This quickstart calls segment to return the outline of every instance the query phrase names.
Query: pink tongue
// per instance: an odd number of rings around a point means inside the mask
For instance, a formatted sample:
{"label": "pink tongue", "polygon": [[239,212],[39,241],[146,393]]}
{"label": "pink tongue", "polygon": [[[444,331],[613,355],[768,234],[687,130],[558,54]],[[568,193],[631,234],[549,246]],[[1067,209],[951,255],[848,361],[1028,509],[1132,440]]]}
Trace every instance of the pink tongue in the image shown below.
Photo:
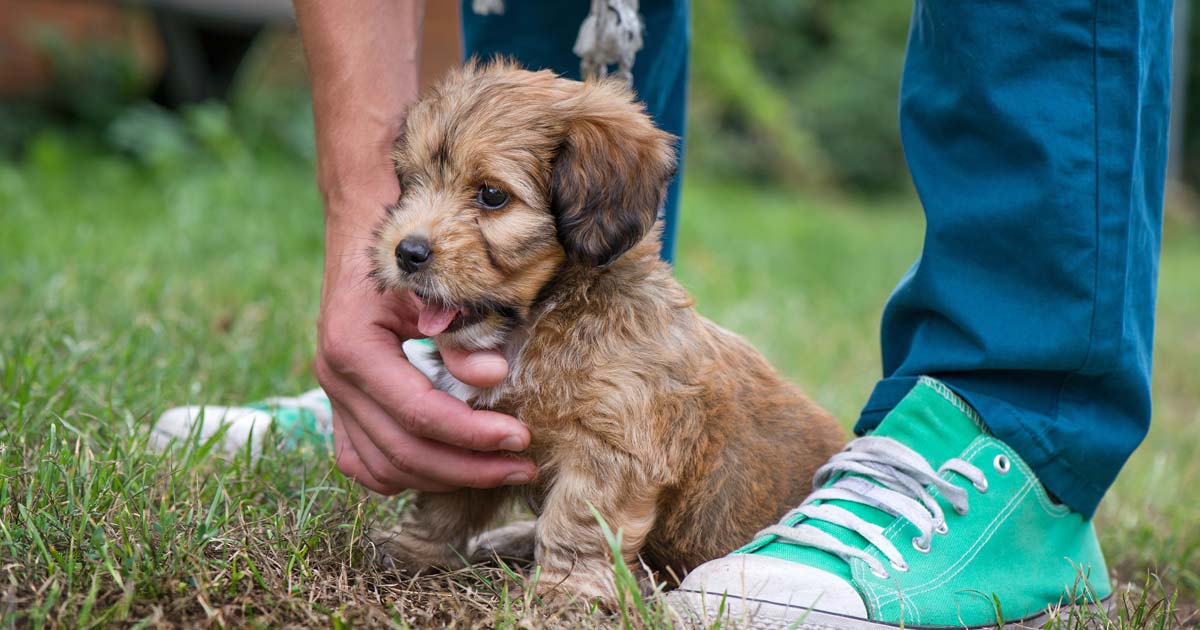
{"label": "pink tongue", "polygon": [[445,330],[459,313],[458,309],[449,308],[426,303],[422,305],[419,311],[418,330],[424,335],[431,337],[439,334]]}

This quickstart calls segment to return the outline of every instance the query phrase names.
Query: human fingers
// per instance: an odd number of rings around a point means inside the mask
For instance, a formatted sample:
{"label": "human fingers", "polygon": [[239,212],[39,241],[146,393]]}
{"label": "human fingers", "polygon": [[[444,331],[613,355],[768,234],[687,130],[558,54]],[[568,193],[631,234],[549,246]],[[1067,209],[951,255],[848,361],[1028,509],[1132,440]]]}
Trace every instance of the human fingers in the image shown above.
{"label": "human fingers", "polygon": [[528,429],[517,419],[501,413],[473,409],[465,403],[444,392],[435,389],[426,377],[405,359],[397,335],[377,326],[349,335],[328,334],[322,341],[317,363],[318,380],[344,386],[344,392],[357,391],[369,397],[384,414],[355,415],[364,430],[377,445],[392,431],[397,423],[409,434],[475,451],[520,451],[526,448],[530,439]]}
{"label": "human fingers", "polygon": [[508,364],[502,353],[495,351],[483,351],[469,352],[453,346],[439,344],[439,350],[445,366],[454,377],[465,384],[477,387],[488,387],[496,385],[503,381],[508,371]]}
{"label": "human fingers", "polygon": [[[365,435],[353,420],[345,420],[347,413],[341,405],[334,403],[334,429],[336,461],[339,469],[343,474],[354,479],[360,484],[377,493],[390,496],[409,489],[438,492],[448,491],[455,488],[431,481],[423,477],[397,470],[389,465],[372,467],[377,469],[373,472],[366,462],[386,461],[386,458]],[[360,449],[367,454],[365,457],[359,454]]]}
{"label": "human fingers", "polygon": [[376,480],[386,485],[412,483],[409,478],[416,477],[426,482],[451,487],[473,487],[484,488],[525,483],[534,477],[536,470],[532,462],[509,454],[475,452],[411,434],[400,425],[392,421],[385,411],[369,404],[362,393],[351,390],[342,394],[342,400],[356,408],[355,423],[345,423],[346,431],[362,464]]}

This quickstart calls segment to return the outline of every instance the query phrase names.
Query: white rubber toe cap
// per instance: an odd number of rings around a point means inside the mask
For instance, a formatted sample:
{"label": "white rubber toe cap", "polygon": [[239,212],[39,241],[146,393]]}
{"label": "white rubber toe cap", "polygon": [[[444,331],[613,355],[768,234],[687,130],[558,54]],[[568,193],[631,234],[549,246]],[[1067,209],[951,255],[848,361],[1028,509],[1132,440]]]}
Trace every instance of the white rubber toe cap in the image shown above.
{"label": "white rubber toe cap", "polygon": [[672,608],[696,621],[715,622],[718,611],[724,610],[721,616],[734,619],[753,620],[752,627],[773,627],[804,619],[817,611],[847,619],[867,620],[867,612],[862,598],[853,585],[837,575],[806,565],[765,556],[736,554],[705,563],[690,573],[669,597]]}

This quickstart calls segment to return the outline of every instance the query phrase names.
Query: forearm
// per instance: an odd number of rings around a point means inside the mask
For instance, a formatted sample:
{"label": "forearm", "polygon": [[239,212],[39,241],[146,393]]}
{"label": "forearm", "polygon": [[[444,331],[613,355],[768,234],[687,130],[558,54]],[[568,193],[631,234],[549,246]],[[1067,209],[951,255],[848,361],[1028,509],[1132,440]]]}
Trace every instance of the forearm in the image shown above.
{"label": "forearm", "polygon": [[307,59],[312,95],[316,136],[318,185],[325,205],[328,246],[342,233],[349,237],[370,231],[383,205],[394,202],[400,192],[389,158],[392,143],[401,131],[405,110],[417,97],[420,38],[424,1],[415,0],[358,0],[354,3],[326,0],[295,0],[295,9]]}

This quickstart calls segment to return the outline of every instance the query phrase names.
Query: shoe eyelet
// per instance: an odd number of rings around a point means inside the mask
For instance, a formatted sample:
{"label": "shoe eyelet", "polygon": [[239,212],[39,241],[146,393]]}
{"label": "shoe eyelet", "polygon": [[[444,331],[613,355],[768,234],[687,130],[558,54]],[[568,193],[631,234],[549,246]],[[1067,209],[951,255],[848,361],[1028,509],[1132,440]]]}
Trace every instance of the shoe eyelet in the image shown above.
{"label": "shoe eyelet", "polygon": [[915,536],[912,540],[912,545],[914,549],[921,553],[929,553],[931,549],[931,545],[923,547],[920,544],[920,538]]}
{"label": "shoe eyelet", "polygon": [[909,565],[903,562],[898,564],[892,561],[891,566],[898,571],[902,572],[907,572],[909,569]]}
{"label": "shoe eyelet", "polygon": [[1011,468],[1011,464],[1008,458],[1005,455],[1001,454],[994,458],[993,464],[996,471],[1003,475],[1008,473]]}
{"label": "shoe eyelet", "polygon": [[948,534],[949,530],[948,525],[945,521],[943,521],[935,527],[935,532],[943,535]]}
{"label": "shoe eyelet", "polygon": [[978,492],[982,494],[987,492],[989,488],[988,482],[986,478],[981,478],[981,482],[973,485]]}

